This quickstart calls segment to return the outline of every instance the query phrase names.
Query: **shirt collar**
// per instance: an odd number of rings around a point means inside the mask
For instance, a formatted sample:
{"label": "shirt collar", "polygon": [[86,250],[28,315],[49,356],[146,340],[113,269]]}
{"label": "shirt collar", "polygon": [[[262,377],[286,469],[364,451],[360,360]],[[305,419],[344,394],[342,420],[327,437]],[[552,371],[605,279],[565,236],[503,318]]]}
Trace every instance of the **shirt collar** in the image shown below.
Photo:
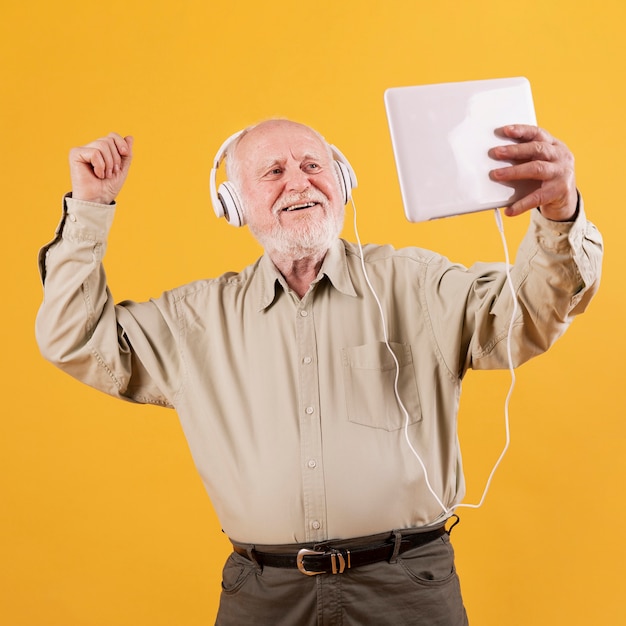
{"label": "shirt collar", "polygon": [[[325,275],[336,290],[342,293],[353,297],[357,295],[348,268],[345,245],[343,239],[337,239],[328,250],[317,278],[315,282],[319,282]],[[279,286],[286,288],[284,279],[271,260],[267,253],[261,257],[258,268],[261,285],[260,310],[266,309],[274,302]]]}
{"label": "shirt collar", "polygon": [[355,289],[349,272],[347,259],[346,244],[344,240],[338,239],[331,247],[327,253],[322,265],[320,272],[320,277],[326,275],[334,287],[340,292],[346,295],[356,297],[357,293]]}

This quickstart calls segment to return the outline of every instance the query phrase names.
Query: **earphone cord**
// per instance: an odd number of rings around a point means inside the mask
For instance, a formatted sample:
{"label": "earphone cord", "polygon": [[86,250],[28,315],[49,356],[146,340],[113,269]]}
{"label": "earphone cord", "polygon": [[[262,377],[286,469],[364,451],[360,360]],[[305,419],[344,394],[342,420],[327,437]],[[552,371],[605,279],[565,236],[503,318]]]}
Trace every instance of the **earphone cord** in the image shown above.
{"label": "earphone cord", "polygon": [[512,331],[518,310],[518,303],[510,272],[509,253],[500,212],[495,208],[495,217],[504,247],[506,270],[506,279],[513,298],[513,309],[507,335],[507,352],[508,364],[511,377],[511,382],[504,406],[506,442],[503,449],[492,469],[488,478],[480,501],[475,504],[460,503],[451,507],[446,507],[431,485],[426,467],[421,457],[411,442],[408,431],[409,423],[409,413],[400,396],[398,385],[400,369],[398,360],[389,343],[386,320],[382,305],[371,282],[365,265],[363,248],[358,231],[356,205],[351,197],[355,235],[360,254],[361,267],[368,287],[376,302],[380,315],[384,336],[384,342],[394,362],[396,370],[394,381],[394,394],[404,416],[404,437],[410,450],[421,466],[427,488],[445,515],[452,514],[457,507],[478,508],[483,504],[495,473],[510,446],[510,431],[509,408],[510,401],[515,384],[515,375],[511,350]]}
{"label": "earphone cord", "polygon": [[506,342],[508,364],[511,380],[509,389],[504,403],[505,443],[500,455],[493,467],[488,478],[481,498],[478,503],[474,504],[459,503],[457,507],[471,508],[475,509],[481,507],[485,499],[496,471],[508,450],[510,443],[510,426],[509,407],[516,380],[515,372],[512,355],[512,332],[519,307],[514,285],[511,277],[509,253],[502,220],[499,210],[495,209],[494,214],[497,225],[502,241],[504,250],[505,258],[506,280],[512,296],[513,304],[513,308],[507,334],[507,344]]}

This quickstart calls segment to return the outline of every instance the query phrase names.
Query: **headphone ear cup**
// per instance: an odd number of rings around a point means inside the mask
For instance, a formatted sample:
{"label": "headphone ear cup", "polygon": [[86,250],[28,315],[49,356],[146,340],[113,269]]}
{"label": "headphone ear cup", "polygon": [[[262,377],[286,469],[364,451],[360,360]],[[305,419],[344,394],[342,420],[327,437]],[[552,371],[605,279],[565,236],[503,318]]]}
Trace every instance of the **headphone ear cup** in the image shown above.
{"label": "headphone ear cup", "polygon": [[226,180],[218,186],[217,195],[218,199],[224,211],[224,216],[229,224],[238,227],[245,225],[245,219],[240,198],[233,184]]}
{"label": "headphone ear cup", "polygon": [[340,185],[343,196],[344,205],[348,203],[351,196],[351,192],[353,185],[349,170],[347,166],[342,162],[338,160],[334,160],[338,170],[339,178]]}

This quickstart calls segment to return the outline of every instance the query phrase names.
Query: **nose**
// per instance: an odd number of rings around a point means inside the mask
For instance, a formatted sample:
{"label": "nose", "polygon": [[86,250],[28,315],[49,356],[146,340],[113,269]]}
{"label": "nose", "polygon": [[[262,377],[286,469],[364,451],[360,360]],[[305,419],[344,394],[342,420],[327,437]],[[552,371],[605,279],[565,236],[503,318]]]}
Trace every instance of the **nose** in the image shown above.
{"label": "nose", "polygon": [[286,190],[290,192],[302,192],[310,186],[310,182],[306,173],[298,166],[295,166],[288,169],[286,173],[285,181]]}

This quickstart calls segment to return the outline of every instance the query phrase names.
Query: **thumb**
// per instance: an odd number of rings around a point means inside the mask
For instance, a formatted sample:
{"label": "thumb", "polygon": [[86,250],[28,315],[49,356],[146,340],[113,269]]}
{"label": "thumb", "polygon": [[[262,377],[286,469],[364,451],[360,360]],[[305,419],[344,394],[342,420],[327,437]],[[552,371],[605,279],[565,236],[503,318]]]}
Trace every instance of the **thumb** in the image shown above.
{"label": "thumb", "polygon": [[126,146],[126,151],[120,151],[122,163],[121,164],[121,168],[123,172],[127,171],[129,167],[133,157],[134,136],[125,136],[124,139]]}

